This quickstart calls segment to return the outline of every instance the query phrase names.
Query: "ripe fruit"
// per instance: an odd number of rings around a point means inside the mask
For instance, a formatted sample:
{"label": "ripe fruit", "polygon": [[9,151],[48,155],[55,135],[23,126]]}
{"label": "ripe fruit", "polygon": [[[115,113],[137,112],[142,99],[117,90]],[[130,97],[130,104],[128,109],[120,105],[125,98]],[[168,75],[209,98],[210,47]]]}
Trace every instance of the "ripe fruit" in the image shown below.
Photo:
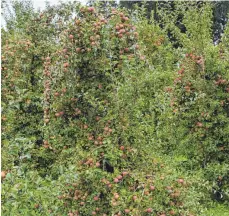
{"label": "ripe fruit", "polygon": [[149,191],[144,191],[145,196],[146,195],[149,195]]}
{"label": "ripe fruit", "polygon": [[171,215],[175,215],[176,214],[174,210],[170,210],[172,211],[169,211],[170,216]]}
{"label": "ripe fruit", "polygon": [[150,186],[150,190],[152,191],[155,190],[155,186]]}
{"label": "ripe fruit", "polygon": [[93,7],[89,7],[88,10],[88,12],[94,12],[95,10],[95,8]]}
{"label": "ripe fruit", "polygon": [[124,34],[126,32],[125,29],[120,29],[119,32],[119,34]]}
{"label": "ripe fruit", "polygon": [[6,176],[6,171],[1,171],[1,177],[3,180]]}
{"label": "ripe fruit", "polygon": [[125,213],[127,214],[131,212],[130,211],[129,209],[125,209]]}
{"label": "ripe fruit", "polygon": [[124,146],[120,146],[120,150],[124,151],[123,150],[126,148]]}
{"label": "ripe fruit", "polygon": [[99,199],[98,195],[97,197],[96,195],[93,199],[96,201],[100,200]]}
{"label": "ripe fruit", "polygon": [[51,58],[50,57],[46,57],[46,60],[47,62],[51,60]]}
{"label": "ripe fruit", "polygon": [[98,136],[97,139],[98,141],[102,141],[102,137],[100,136]]}
{"label": "ripe fruit", "polygon": [[81,52],[81,48],[76,48],[76,52],[79,53]]}
{"label": "ripe fruit", "polygon": [[80,20],[76,20],[75,22],[77,26],[78,25],[80,24]]}
{"label": "ripe fruit", "polygon": [[114,178],[114,182],[117,183],[119,182],[119,179],[118,178]]}
{"label": "ripe fruit", "polygon": [[110,128],[106,127],[105,126],[104,131],[109,131],[109,129]]}
{"label": "ripe fruit", "polygon": [[44,145],[48,145],[48,141],[46,139],[44,142]]}
{"label": "ripe fruit", "polygon": [[47,123],[49,122],[49,119],[45,119],[44,122]]}
{"label": "ripe fruit", "polygon": [[126,52],[129,52],[129,48],[124,48],[125,53]]}
{"label": "ripe fruit", "polygon": [[118,37],[121,38],[124,36],[122,34],[118,34]]}
{"label": "ripe fruit", "polygon": [[75,37],[73,35],[69,35],[69,38],[72,39]]}
{"label": "ripe fruit", "polygon": [[96,162],[96,167],[100,167],[100,163],[98,162]]}
{"label": "ripe fruit", "polygon": [[120,50],[119,53],[121,55],[125,52],[122,50]]}
{"label": "ripe fruit", "polygon": [[146,58],[144,56],[140,56],[140,60],[144,60]]}
{"label": "ripe fruit", "polygon": [[117,200],[119,197],[119,195],[117,194],[115,194],[114,198]]}
{"label": "ripe fruit", "polygon": [[69,63],[65,62],[67,63],[63,63],[65,64],[63,65],[65,68],[69,66]]}
{"label": "ripe fruit", "polygon": [[183,184],[184,182],[184,180],[183,179],[179,179],[177,180],[179,184],[180,183]]}
{"label": "ripe fruit", "polygon": [[114,206],[117,206],[117,202],[112,202],[113,207]]}
{"label": "ripe fruit", "polygon": [[204,125],[200,122],[198,122],[195,124],[199,127],[202,127]]}
{"label": "ripe fruit", "polygon": [[60,116],[60,113],[56,113],[55,116],[58,117]]}
{"label": "ripe fruit", "polygon": [[137,198],[137,196],[133,196],[132,200],[133,198],[134,202]]}
{"label": "ripe fruit", "polygon": [[122,172],[123,177],[124,176],[128,175],[128,172],[124,171],[125,172]]}
{"label": "ripe fruit", "polygon": [[198,64],[202,64],[202,60],[201,59],[196,61]]}
{"label": "ripe fruit", "polygon": [[148,208],[146,211],[146,212],[151,213],[152,213],[152,208]]}
{"label": "ripe fruit", "polygon": [[127,17],[122,17],[121,19],[124,23],[124,21],[128,21],[130,19]]}
{"label": "ripe fruit", "polygon": [[123,178],[120,174],[117,178],[119,180],[121,180]]}
{"label": "ripe fruit", "polygon": [[138,37],[138,33],[136,32],[134,32],[134,36],[137,37]]}

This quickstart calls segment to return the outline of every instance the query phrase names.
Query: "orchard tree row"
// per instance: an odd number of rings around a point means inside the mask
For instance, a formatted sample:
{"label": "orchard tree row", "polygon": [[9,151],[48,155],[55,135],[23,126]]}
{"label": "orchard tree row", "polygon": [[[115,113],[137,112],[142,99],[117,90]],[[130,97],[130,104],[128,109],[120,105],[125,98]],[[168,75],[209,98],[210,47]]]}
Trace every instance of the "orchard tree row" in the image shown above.
{"label": "orchard tree row", "polygon": [[[29,1],[13,1],[10,14],[6,7],[4,13],[6,25],[2,30],[2,72],[1,76],[2,88],[2,214],[7,215],[51,215],[86,216],[90,215],[113,216],[129,215],[138,216],[150,215],[161,216],[175,215],[179,216],[222,215],[229,212],[229,90],[229,24],[225,24],[224,32],[219,43],[214,45],[213,28],[213,3],[174,2],[172,12],[169,4],[156,4],[151,16],[145,4],[137,5],[130,10],[111,2],[92,2],[85,6],[78,3],[63,3],[52,7],[48,5],[41,11],[35,11]],[[212,214],[211,207],[219,204],[222,210]],[[156,9],[157,16],[153,16]]]}

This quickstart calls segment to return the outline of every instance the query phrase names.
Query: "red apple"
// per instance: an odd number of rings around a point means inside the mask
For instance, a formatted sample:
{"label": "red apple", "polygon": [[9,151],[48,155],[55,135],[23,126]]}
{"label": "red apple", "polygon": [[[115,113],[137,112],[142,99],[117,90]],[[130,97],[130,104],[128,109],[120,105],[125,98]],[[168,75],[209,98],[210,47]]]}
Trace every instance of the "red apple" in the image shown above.
{"label": "red apple", "polygon": [[99,199],[98,195],[97,197],[96,195],[93,199],[96,201],[100,200]]}
{"label": "red apple", "polygon": [[63,66],[65,67],[65,68],[69,66],[69,63],[67,62],[65,63],[64,64]]}
{"label": "red apple", "polygon": [[130,211],[129,209],[125,209],[125,213],[127,214],[131,212]]}
{"label": "red apple", "polygon": [[114,178],[114,182],[117,183],[119,182],[119,179],[118,178]]}
{"label": "red apple", "polygon": [[118,37],[121,38],[124,36],[122,34],[118,34]]}
{"label": "red apple", "polygon": [[151,191],[155,190],[155,186],[152,186],[151,184],[150,189]]}
{"label": "red apple", "polygon": [[1,177],[3,180],[6,176],[6,171],[1,171]]}
{"label": "red apple", "polygon": [[133,198],[134,202],[137,198],[137,196],[133,196],[132,200]]}
{"label": "red apple", "polygon": [[77,47],[79,48],[76,48],[76,52],[79,53],[81,52],[81,48]]}
{"label": "red apple", "polygon": [[125,53],[126,52],[129,52],[129,48],[124,48]]}
{"label": "red apple", "polygon": [[152,213],[152,208],[149,208],[145,211],[148,213]]}
{"label": "red apple", "polygon": [[179,181],[177,182],[183,184],[184,183],[184,179],[180,179],[176,180]]}
{"label": "red apple", "polygon": [[128,175],[128,172],[124,171],[125,172],[122,172],[123,177],[124,176]]}
{"label": "red apple", "polygon": [[126,148],[124,146],[120,146],[120,150],[124,151],[123,150]]}
{"label": "red apple", "polygon": [[88,10],[88,12],[94,12],[95,10],[95,8],[93,7],[89,7]]}
{"label": "red apple", "polygon": [[175,215],[176,214],[174,210],[170,210],[172,211],[169,211],[170,216],[171,215]]}
{"label": "red apple", "polygon": [[47,123],[49,122],[49,119],[45,119],[44,122]]}
{"label": "red apple", "polygon": [[117,194],[115,194],[114,198],[117,200],[119,197],[119,195]]}
{"label": "red apple", "polygon": [[46,57],[46,61],[48,62],[52,59],[50,57]]}
{"label": "red apple", "polygon": [[58,117],[60,116],[60,113],[56,113],[55,116]]}
{"label": "red apple", "polygon": [[120,174],[118,177],[117,175],[117,179],[120,180],[123,178]]}
{"label": "red apple", "polygon": [[77,26],[78,25],[80,24],[80,20],[76,20],[75,22]]}

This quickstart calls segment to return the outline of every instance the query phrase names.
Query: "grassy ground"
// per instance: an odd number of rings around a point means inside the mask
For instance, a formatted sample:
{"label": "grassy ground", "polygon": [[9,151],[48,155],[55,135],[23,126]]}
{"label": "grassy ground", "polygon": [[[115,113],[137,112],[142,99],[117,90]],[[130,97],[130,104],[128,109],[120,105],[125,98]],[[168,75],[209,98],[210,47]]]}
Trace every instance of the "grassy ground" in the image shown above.
{"label": "grassy ground", "polygon": [[205,213],[206,216],[229,216],[229,206],[228,206],[221,204],[215,204],[215,205],[211,207],[213,208],[208,209]]}

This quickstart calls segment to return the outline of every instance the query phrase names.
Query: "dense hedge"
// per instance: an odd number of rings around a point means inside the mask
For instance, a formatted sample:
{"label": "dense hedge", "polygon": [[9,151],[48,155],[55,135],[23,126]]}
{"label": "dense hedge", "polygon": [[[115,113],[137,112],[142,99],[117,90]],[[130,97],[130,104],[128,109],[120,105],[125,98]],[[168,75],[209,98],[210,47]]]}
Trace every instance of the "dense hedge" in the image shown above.
{"label": "dense hedge", "polygon": [[[211,205],[220,202],[226,215],[228,211],[229,197],[228,185],[229,175],[228,169],[229,135],[229,74],[228,23],[221,42],[215,46],[212,37],[212,3],[205,3],[201,5],[194,2],[174,2],[172,14],[169,7],[157,7],[157,20],[152,16],[148,19],[144,5],[131,11],[98,3],[88,7],[75,3],[63,4],[52,8],[48,6],[41,12],[17,13],[26,8],[24,4],[16,2],[13,6],[16,12],[16,19],[8,19],[7,29],[2,31],[2,209],[3,215],[137,215],[212,215],[209,210]],[[186,30],[185,33],[176,23],[178,17]]]}

